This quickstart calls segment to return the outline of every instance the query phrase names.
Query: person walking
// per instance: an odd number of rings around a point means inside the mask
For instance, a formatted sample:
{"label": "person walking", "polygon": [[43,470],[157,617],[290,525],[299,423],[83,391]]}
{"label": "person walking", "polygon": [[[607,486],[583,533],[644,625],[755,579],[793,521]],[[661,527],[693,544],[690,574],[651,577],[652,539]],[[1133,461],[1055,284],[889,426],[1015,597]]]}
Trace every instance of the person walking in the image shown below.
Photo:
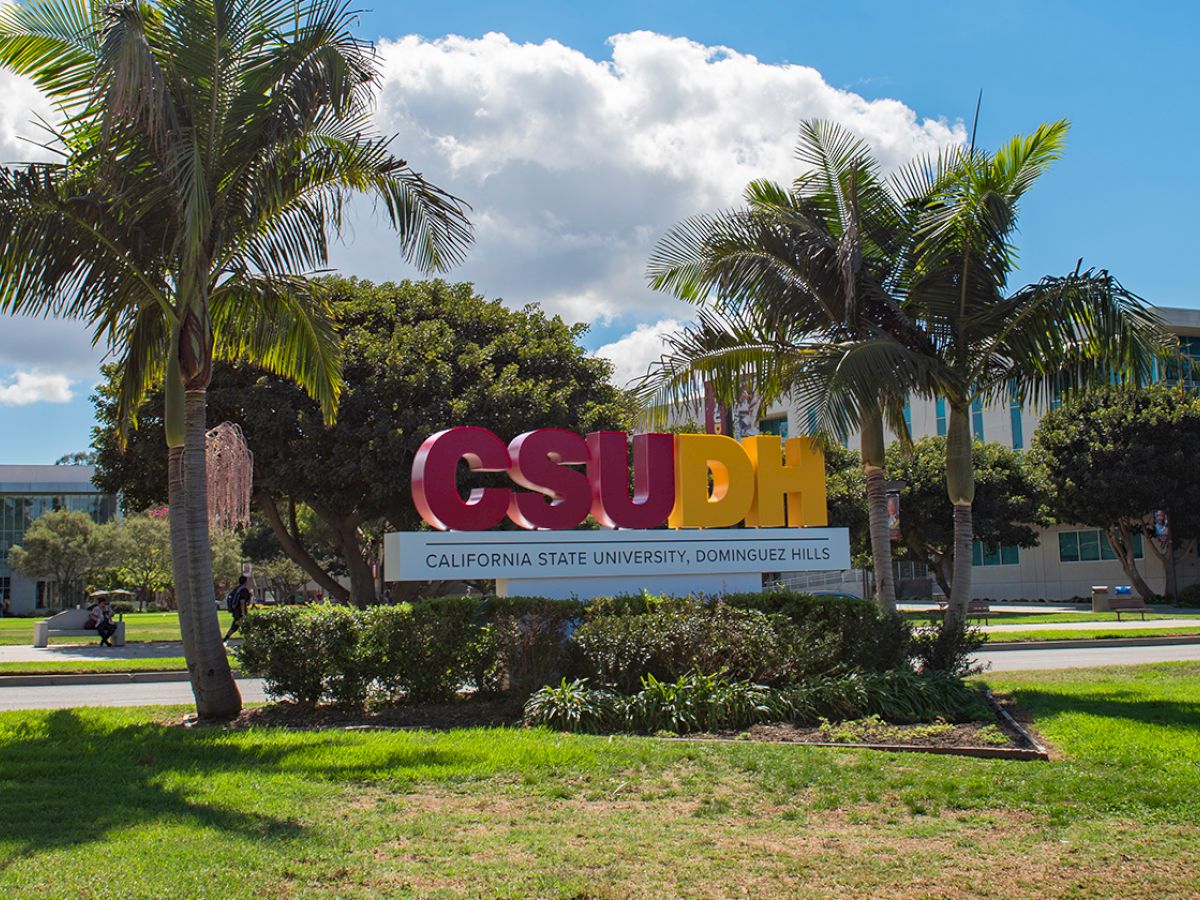
{"label": "person walking", "polygon": [[247,577],[243,575],[239,577],[238,584],[230,593],[227,598],[227,605],[232,618],[232,623],[223,640],[227,642],[234,632],[238,629],[250,603],[251,595],[250,589],[246,585]]}

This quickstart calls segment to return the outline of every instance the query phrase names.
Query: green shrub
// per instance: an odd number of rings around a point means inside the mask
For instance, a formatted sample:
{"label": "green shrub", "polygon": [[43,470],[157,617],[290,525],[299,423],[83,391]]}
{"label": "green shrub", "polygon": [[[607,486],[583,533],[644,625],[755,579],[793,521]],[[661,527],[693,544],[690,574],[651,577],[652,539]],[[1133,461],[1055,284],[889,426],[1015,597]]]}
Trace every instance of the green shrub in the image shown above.
{"label": "green shrub", "polygon": [[970,657],[987,642],[986,633],[976,626],[968,625],[956,626],[944,621],[938,625],[918,628],[913,631],[910,643],[910,653],[920,672],[945,672],[955,676],[964,676],[979,671],[980,667],[973,663]]}
{"label": "green shrub", "polygon": [[568,682],[564,677],[558,685],[547,685],[535,692],[528,700],[524,708],[524,722],[529,725],[539,725],[564,731],[599,733],[623,727],[625,719],[625,699],[610,691],[587,688],[586,680],[580,679]]}
{"label": "green shrub", "polygon": [[812,675],[842,670],[859,669],[883,671],[903,666],[909,654],[910,628],[902,619],[885,617],[872,600],[845,596],[816,596],[787,591],[776,590],[757,593],[726,594],[722,599],[725,603],[736,608],[757,610],[787,617],[798,630],[795,637],[800,658],[796,662],[797,675]]}
{"label": "green shrub", "polygon": [[494,669],[507,691],[518,696],[527,696],[539,688],[561,678],[568,667],[569,637],[581,619],[582,604],[572,600],[565,601],[534,597],[495,597],[484,602],[481,611],[488,624],[488,647],[494,662]]}
{"label": "green shrub", "polygon": [[363,653],[385,696],[393,700],[403,699],[409,702],[442,702],[452,699],[460,689],[489,667],[479,659],[483,626],[480,621],[478,601],[468,598],[438,598],[388,607],[375,607],[363,612]]}
{"label": "green shrub", "polygon": [[641,691],[630,698],[626,707],[625,724],[630,730],[652,734],[663,730],[681,734],[690,732],[741,729],[754,724],[786,718],[789,711],[784,700],[769,688],[744,681],[731,680],[721,675],[691,673],[672,681],[660,681],[651,676],[646,677]]}
{"label": "green shrub", "polygon": [[365,698],[371,673],[361,654],[359,618],[356,612],[348,608],[326,604],[311,607],[256,610],[246,616],[241,627],[242,645],[234,652],[242,672],[264,678],[266,692],[271,696],[288,698],[299,704],[314,705],[324,698],[343,705],[360,706]]}
{"label": "green shrub", "polygon": [[1193,608],[1200,607],[1200,582],[1186,586],[1178,591],[1175,603],[1176,607]]}
{"label": "green shrub", "polygon": [[957,678],[943,673],[921,676],[906,670],[881,673],[851,673],[839,676],[813,678],[780,690],[718,675],[691,673],[669,682],[646,676],[639,690],[626,697],[605,688],[591,688],[581,679],[538,690],[525,706],[525,723],[576,731],[602,732],[620,729],[645,734],[741,730],[756,724],[785,721],[806,725],[874,718],[894,725],[985,719],[991,715],[975,690]]}
{"label": "green shrub", "polygon": [[653,605],[647,613],[622,615],[608,614],[591,616],[573,635],[572,642],[577,652],[576,664],[582,675],[604,685],[628,693],[635,691],[644,677],[672,681],[694,671],[709,673],[725,672],[730,678],[773,683],[790,677],[793,643],[782,622],[756,610],[735,609],[720,603],[710,604],[694,599]]}

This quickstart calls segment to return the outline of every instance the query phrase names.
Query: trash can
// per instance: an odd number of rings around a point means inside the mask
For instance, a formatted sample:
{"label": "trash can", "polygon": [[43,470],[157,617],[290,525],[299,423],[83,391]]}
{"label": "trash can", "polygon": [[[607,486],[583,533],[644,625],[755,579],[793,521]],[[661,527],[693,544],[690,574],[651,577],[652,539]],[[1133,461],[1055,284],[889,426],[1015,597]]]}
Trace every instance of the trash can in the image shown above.
{"label": "trash can", "polygon": [[1110,611],[1109,594],[1109,590],[1108,586],[1097,586],[1093,585],[1091,588],[1092,612],[1097,612]]}

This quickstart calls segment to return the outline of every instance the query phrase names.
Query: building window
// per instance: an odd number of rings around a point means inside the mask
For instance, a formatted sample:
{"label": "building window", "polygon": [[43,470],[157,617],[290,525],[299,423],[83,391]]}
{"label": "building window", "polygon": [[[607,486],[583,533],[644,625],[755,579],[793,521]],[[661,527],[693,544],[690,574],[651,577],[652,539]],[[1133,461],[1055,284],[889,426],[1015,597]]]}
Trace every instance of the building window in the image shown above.
{"label": "building window", "polygon": [[[1102,530],[1084,530],[1083,531],[1061,532],[1059,538],[1060,562],[1113,561],[1118,560]],[[1142,559],[1144,548],[1141,533],[1135,533],[1131,536],[1135,559]]]}
{"label": "building window", "polygon": [[788,424],[786,416],[761,420],[759,424],[759,430],[761,434],[768,435],[776,435],[786,440],[788,436]]}
{"label": "building window", "polygon": [[979,541],[974,541],[972,551],[972,565],[977,567],[1020,565],[1019,548],[1015,545],[987,545]]}
{"label": "building window", "polygon": [[810,436],[816,435],[818,431],[818,416],[816,407],[809,406],[806,411],[806,425],[807,431]]}
{"label": "building window", "polygon": [[948,425],[946,403],[946,398],[938,396],[935,401],[936,430],[937,436],[946,436],[948,429]]}
{"label": "building window", "polygon": [[[1181,372],[1181,368],[1177,363],[1167,362],[1164,366],[1164,380],[1171,384],[1181,384],[1187,387],[1200,387],[1200,382],[1192,371]],[[1182,355],[1193,361],[1200,362],[1200,337],[1192,336],[1180,336],[1179,341],[1179,348]]]}
{"label": "building window", "polygon": [[8,576],[0,576],[0,603],[11,599],[11,578]]}
{"label": "building window", "polygon": [[981,442],[985,440],[984,433],[983,403],[981,398],[976,398],[972,403],[971,408],[972,428],[975,439]]}
{"label": "building window", "polygon": [[903,408],[903,418],[908,436],[911,437],[912,433],[912,414],[911,401],[906,401]]}
{"label": "building window", "polygon": [[1010,415],[1012,434],[1012,446],[1014,450],[1022,450],[1024,446],[1022,418],[1022,408],[1018,398],[1014,390],[1010,400]]}

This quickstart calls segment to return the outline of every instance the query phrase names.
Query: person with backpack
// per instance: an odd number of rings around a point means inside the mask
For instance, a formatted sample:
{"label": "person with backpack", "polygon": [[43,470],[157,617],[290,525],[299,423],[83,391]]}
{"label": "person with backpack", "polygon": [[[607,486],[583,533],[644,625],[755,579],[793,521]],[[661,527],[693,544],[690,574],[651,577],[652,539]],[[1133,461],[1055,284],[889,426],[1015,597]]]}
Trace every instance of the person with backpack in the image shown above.
{"label": "person with backpack", "polygon": [[243,575],[239,577],[237,586],[226,596],[227,607],[232,617],[232,623],[223,640],[227,642],[240,625],[240,623],[246,612],[251,599],[250,589],[246,585],[247,577]]}

